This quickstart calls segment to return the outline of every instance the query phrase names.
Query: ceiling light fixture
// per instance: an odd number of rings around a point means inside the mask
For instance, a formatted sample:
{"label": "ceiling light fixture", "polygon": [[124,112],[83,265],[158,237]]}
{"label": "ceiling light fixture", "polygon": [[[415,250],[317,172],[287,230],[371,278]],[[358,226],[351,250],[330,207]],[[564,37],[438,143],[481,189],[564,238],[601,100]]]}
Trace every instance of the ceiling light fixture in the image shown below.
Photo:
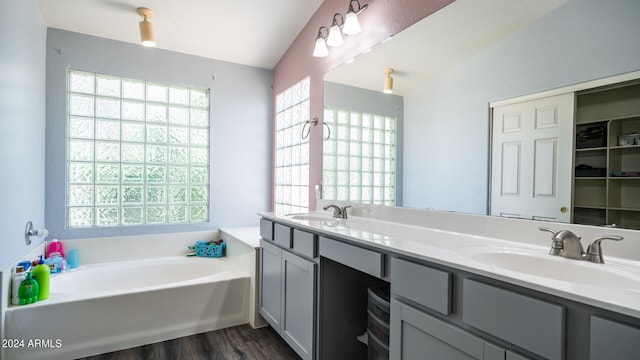
{"label": "ceiling light fixture", "polygon": [[[349,7],[345,17],[343,32],[346,35],[353,35],[357,34],[361,31],[361,27],[358,20],[357,15],[368,8],[368,4],[361,6],[358,0],[351,0],[349,3]],[[357,3],[357,10],[354,9],[353,4],[354,2]]]}
{"label": "ceiling light fixture", "polygon": [[[326,57],[329,53],[325,39],[328,37],[329,29],[325,26],[321,26],[318,31],[318,34],[315,43],[313,54],[314,57]],[[327,34],[323,36],[322,32],[323,28],[325,30]]]}
{"label": "ceiling light fixture", "polygon": [[[341,46],[344,42],[341,28],[344,24],[344,18],[341,14],[336,13],[333,18],[333,22],[329,32],[329,34],[326,42],[328,46],[334,46],[332,47]],[[338,24],[337,17],[339,16],[341,20],[341,24]]]}
{"label": "ceiling light fixture", "polygon": [[391,94],[393,91],[393,77],[391,77],[391,74],[395,71],[391,68],[388,68],[384,70],[385,77],[384,82],[384,87],[383,92],[386,94]]}
{"label": "ceiling light fixture", "polygon": [[152,18],[154,14],[150,9],[143,7],[137,8],[137,12],[142,18],[143,16],[143,21],[139,22],[140,35],[141,39],[141,44],[146,47],[152,47],[156,46],[153,25],[148,19]]}

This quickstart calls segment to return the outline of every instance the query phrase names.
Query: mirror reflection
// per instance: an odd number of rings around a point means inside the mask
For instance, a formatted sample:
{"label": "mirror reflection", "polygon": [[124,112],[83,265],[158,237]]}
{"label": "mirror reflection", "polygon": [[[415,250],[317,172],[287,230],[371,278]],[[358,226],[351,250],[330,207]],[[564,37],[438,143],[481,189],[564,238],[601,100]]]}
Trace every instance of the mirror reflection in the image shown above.
{"label": "mirror reflection", "polygon": [[[392,203],[402,206],[469,213],[544,219],[554,221],[572,221],[597,225],[611,224],[607,219],[593,218],[576,208],[572,196],[588,190],[588,186],[577,186],[574,179],[574,157],[589,155],[575,155],[573,138],[566,153],[555,160],[570,170],[554,181],[566,184],[562,194],[569,192],[568,204],[555,205],[554,213],[508,212],[495,213],[491,207],[495,175],[491,175],[491,103],[639,70],[640,48],[630,40],[633,33],[640,31],[640,26],[631,15],[633,5],[619,1],[604,4],[591,0],[561,0],[520,3],[498,0],[479,3],[469,0],[459,0],[325,75],[324,121],[333,125],[323,164],[323,197],[364,202]],[[363,120],[369,117],[382,119],[395,118],[395,127],[371,128],[370,133],[381,139],[391,136],[395,143],[384,143],[376,150],[375,142],[363,150],[363,145],[369,138],[363,136]],[[393,91],[391,95],[383,93],[387,69],[392,69]],[[627,160],[627,172],[634,166],[640,171],[640,160],[635,154]],[[617,185],[640,197],[640,179],[633,186]],[[640,228],[635,219],[615,226]],[[571,118],[570,136],[574,136],[577,119],[578,113]],[[353,169],[370,173],[371,177],[352,174]],[[374,152],[371,162],[362,156]],[[531,205],[521,202],[520,208],[527,210]],[[640,218],[640,211],[626,217]],[[563,208],[563,218],[555,214]],[[356,153],[358,160],[351,157],[351,151]],[[390,161],[379,155],[391,155]],[[611,180],[604,176],[602,185]],[[358,123],[351,128],[351,118]],[[640,116],[640,107],[633,111]],[[394,189],[385,188],[391,182]]]}

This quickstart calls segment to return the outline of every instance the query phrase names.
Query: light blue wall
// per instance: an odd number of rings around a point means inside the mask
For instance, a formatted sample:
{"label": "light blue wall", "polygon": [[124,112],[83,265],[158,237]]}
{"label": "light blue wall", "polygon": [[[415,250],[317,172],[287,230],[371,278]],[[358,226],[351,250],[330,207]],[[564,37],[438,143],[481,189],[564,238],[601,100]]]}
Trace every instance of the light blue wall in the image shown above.
{"label": "light blue wall", "polygon": [[487,210],[489,150],[489,102],[542,91],[640,69],[640,0],[571,0],[558,9],[405,96],[404,181],[404,206],[418,208],[427,208],[484,214]]}
{"label": "light blue wall", "polygon": [[323,84],[324,88],[323,101],[323,106],[353,111],[395,117],[397,122],[396,141],[396,206],[402,206],[402,188],[403,182],[402,177],[403,157],[402,146],[404,117],[403,104],[403,98],[397,95],[385,94],[379,91],[374,91],[336,83],[325,81]]}
{"label": "light blue wall", "polygon": [[46,27],[35,0],[0,0],[0,167],[2,175],[0,175],[0,270],[16,259],[23,255],[41,241],[36,237],[29,248],[25,243],[24,232],[26,222],[31,219],[37,227],[44,227],[45,181],[44,173],[45,163],[45,55]]}
{"label": "light blue wall", "polygon": [[[219,61],[80,34],[49,28],[47,40],[47,69],[46,224],[52,236],[62,239],[200,230],[236,226],[252,226],[258,224],[257,212],[269,210],[271,189],[272,71],[264,69]],[[146,226],[86,229],[65,229],[65,180],[66,74],[67,68],[142,79],[211,88],[210,222],[206,224]]]}

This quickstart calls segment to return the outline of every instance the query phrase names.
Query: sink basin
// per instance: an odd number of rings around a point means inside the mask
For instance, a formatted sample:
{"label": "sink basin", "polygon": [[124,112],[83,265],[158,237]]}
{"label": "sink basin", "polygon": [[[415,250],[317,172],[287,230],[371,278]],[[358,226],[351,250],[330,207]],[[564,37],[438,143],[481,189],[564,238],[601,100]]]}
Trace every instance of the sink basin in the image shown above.
{"label": "sink basin", "polygon": [[299,213],[301,214],[287,214],[286,216],[291,219],[295,220],[310,221],[335,221],[340,220],[330,215],[303,213]]}
{"label": "sink basin", "polygon": [[520,250],[485,248],[474,248],[461,251],[471,259],[495,268],[500,268],[524,274],[577,284],[597,286],[640,289],[640,272],[632,270],[628,270],[611,264],[596,264],[585,261],[568,259],[532,250]]}

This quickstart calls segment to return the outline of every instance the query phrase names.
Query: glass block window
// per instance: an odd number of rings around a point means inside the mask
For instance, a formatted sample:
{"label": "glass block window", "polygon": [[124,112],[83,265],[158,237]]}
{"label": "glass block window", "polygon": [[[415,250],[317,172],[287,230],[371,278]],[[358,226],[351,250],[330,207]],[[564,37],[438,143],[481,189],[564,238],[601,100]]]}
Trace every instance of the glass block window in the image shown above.
{"label": "glass block window", "polygon": [[389,205],[395,205],[395,162],[396,118],[364,113],[354,112],[332,108],[324,108],[324,123],[328,125],[330,133],[325,129],[323,148],[322,193],[323,199]]}
{"label": "glass block window", "polygon": [[310,117],[310,81],[308,77],[301,81],[276,96],[275,152],[275,186],[274,211],[283,213],[304,212],[308,210],[309,202],[309,137],[307,131],[310,125],[307,125],[303,135],[303,127]]}
{"label": "glass block window", "polygon": [[120,226],[130,225],[207,222],[209,218],[209,90],[78,71],[68,70],[68,77],[66,225],[70,228]]}

